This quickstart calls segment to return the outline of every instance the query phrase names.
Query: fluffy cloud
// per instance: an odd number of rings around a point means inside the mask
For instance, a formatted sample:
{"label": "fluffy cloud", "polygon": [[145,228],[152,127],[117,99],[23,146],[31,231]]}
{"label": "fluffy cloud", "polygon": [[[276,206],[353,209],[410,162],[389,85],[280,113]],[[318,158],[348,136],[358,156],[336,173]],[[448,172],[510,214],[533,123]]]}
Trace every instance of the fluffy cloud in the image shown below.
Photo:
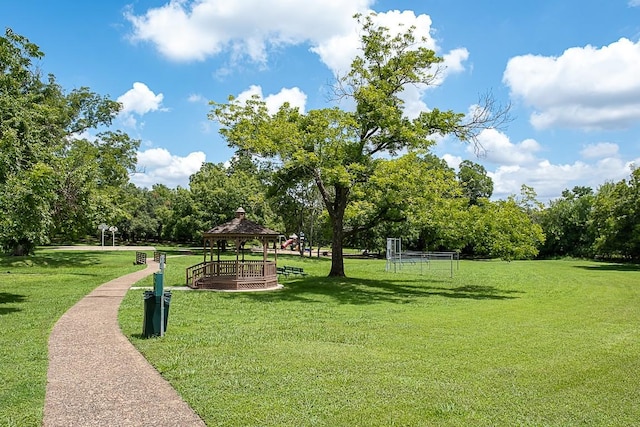
{"label": "fluffy cloud", "polygon": [[[359,53],[360,43],[358,23],[352,18],[340,32],[326,34],[325,36],[314,41],[315,46],[310,49],[320,56],[321,60],[336,74],[342,74],[348,70],[352,61]],[[415,26],[414,34],[416,41],[416,46],[421,46],[434,50],[438,49],[435,41],[431,35],[431,26],[432,22],[430,16],[424,14],[416,16],[413,11],[399,11],[395,10],[384,13],[377,13],[373,19],[376,24],[386,27],[393,35],[407,30],[411,26]],[[457,54],[452,54],[450,61],[453,67],[457,67]]]}
{"label": "fluffy cloud", "polygon": [[547,57],[531,55],[518,56],[509,60],[502,79],[510,88],[513,96],[521,99],[535,110],[530,119],[533,126],[540,129],[559,127],[586,129],[620,129],[628,127],[640,120],[640,81],[637,77],[640,73],[640,42],[635,43],[627,39],[623,38],[600,49],[590,46],[567,49],[560,57]]}
{"label": "fluffy cloud", "polygon": [[[416,40],[415,47],[423,47],[434,50],[443,57],[443,63],[433,70],[434,76],[431,86],[436,86],[442,84],[448,75],[461,72],[465,70],[463,63],[469,58],[469,52],[464,48],[458,48],[446,53],[441,53],[435,39],[431,36],[432,24],[430,16],[424,14],[416,16],[413,11],[401,11],[394,10],[384,13],[377,13],[373,19],[376,24],[388,28],[392,34],[398,34],[404,32],[411,26],[415,27],[413,34]],[[335,75],[343,75],[350,67],[351,63],[356,56],[360,54],[360,41],[357,23],[352,20],[350,28],[341,33],[337,33],[326,39],[318,40],[317,44],[310,50],[319,55],[321,61],[329,67]],[[415,118],[422,111],[428,110],[428,106],[424,103],[423,96],[430,86],[424,85],[408,85],[400,96],[405,103],[405,114],[410,118]]]}
{"label": "fluffy cloud", "polygon": [[442,156],[442,157],[450,168],[457,169],[458,169],[461,162],[463,161],[462,157],[449,154],[446,154]]}
{"label": "fluffy cloud", "polygon": [[147,113],[162,109],[163,94],[156,94],[148,88],[148,86],[140,82],[135,82],[132,88],[116,99],[123,105],[119,115],[128,126],[135,127],[137,122],[134,115],[142,116]]}
{"label": "fluffy cloud", "polygon": [[619,148],[617,144],[611,143],[604,143],[604,142],[586,146],[581,152],[582,157],[587,158],[601,158],[612,157],[617,156]]}
{"label": "fluffy cloud", "polygon": [[576,161],[570,164],[553,164],[546,160],[540,160],[538,163],[526,166],[501,166],[489,173],[494,182],[494,197],[503,198],[511,194],[519,194],[521,185],[525,184],[534,188],[540,200],[545,201],[559,196],[564,189],[571,188],[578,185],[583,186],[589,186],[596,189],[606,181],[618,181],[628,176],[630,172],[631,162],[626,162],[617,157],[603,158],[589,164],[583,161]]}
{"label": "fluffy cloud", "polygon": [[[430,16],[424,14],[416,16],[413,11],[401,11],[393,10],[385,13],[377,13],[373,19],[376,24],[388,28],[392,34],[398,34],[405,31],[411,26],[415,27],[413,34],[416,40],[415,47],[423,47],[434,50],[443,57],[443,62],[434,72],[433,85],[442,84],[448,75],[461,72],[465,70],[463,63],[469,58],[469,52],[464,48],[458,48],[443,54],[431,34],[432,21]],[[311,48],[332,71],[336,75],[344,74],[350,67],[351,63],[356,56],[360,54],[360,42],[359,29],[356,22],[352,20],[351,26],[342,33],[337,33],[325,39],[318,40],[317,45]],[[419,112],[428,109],[422,99],[428,87],[424,85],[412,85],[406,87],[401,97],[405,102],[405,111],[408,117],[416,117]]]}
{"label": "fluffy cloud", "polygon": [[[352,15],[359,13],[367,14],[375,0],[307,0],[303,2],[250,0],[239,2],[223,2],[219,0],[204,0],[198,1],[172,0],[167,5],[147,10],[143,15],[135,15],[131,9],[124,15],[133,26],[132,40],[150,42],[167,58],[178,61],[202,60],[222,52],[231,52],[235,58],[247,57],[256,62],[266,62],[269,48],[303,44],[308,43],[324,64],[335,73],[347,71],[359,48],[359,28]],[[415,26],[414,34],[420,45],[438,51],[438,47],[431,33],[431,17],[423,14],[416,16],[413,11],[395,11],[375,14],[375,22],[395,32],[403,31],[411,26]],[[468,57],[466,49],[460,48],[444,54],[443,75],[464,70],[463,63]]]}
{"label": "fluffy cloud", "polygon": [[[219,0],[207,0],[195,1],[173,0],[163,6],[150,9],[141,15],[135,15],[131,9],[127,12],[126,17],[133,26],[132,40],[150,42],[167,58],[178,61],[202,60],[220,53],[230,53],[233,60],[247,58],[258,63],[266,63],[269,49],[295,45],[306,44],[335,75],[342,75],[348,70],[360,47],[359,26],[352,16],[357,13],[367,14],[375,0],[308,0],[303,2],[250,0],[239,2],[223,2]],[[413,11],[394,11],[377,13],[373,19],[377,24],[389,28],[392,33],[399,33],[413,26],[416,45],[435,50],[444,60],[434,72],[433,86],[441,84],[448,75],[465,71],[464,63],[470,54],[464,47],[442,53],[432,35],[431,18],[427,15],[415,15]],[[428,108],[422,100],[427,86],[409,86],[401,96],[405,103],[405,111],[408,117],[413,118]],[[228,73],[229,69],[222,69],[217,72],[221,75]]]}
{"label": "fluffy cloud", "polygon": [[266,99],[263,95],[262,88],[256,85],[252,85],[249,89],[239,94],[236,98],[238,102],[243,103],[250,99],[253,95],[257,95],[265,101],[269,113],[272,114],[276,113],[280,106],[287,102],[293,107],[298,107],[301,112],[304,113],[307,98],[306,94],[296,87],[288,89],[284,88],[276,94],[267,95]]}
{"label": "fluffy cloud", "polygon": [[345,28],[351,28],[354,14],[366,12],[374,0],[307,0],[303,2],[292,2],[288,0],[253,0],[237,1],[203,0],[197,1],[171,0],[167,5],[147,10],[143,15],[135,15],[131,9],[125,15],[133,26],[132,40],[152,42],[160,52],[170,59],[180,61],[201,60],[227,50],[239,57],[246,56],[257,62],[264,62],[267,57],[267,48],[275,46],[292,45],[307,42],[314,44],[319,40],[328,39],[332,34],[343,33]]}
{"label": "fluffy cloud", "polygon": [[179,186],[188,187],[189,177],[198,171],[206,160],[206,155],[202,152],[193,152],[185,157],[173,155],[167,150],[163,148],[152,148],[145,151],[138,152],[137,172],[131,176],[131,182],[140,187],[145,187],[149,188],[154,184],[163,184],[173,188]]}
{"label": "fluffy cloud", "polygon": [[[478,142],[481,147],[481,154],[484,160],[491,163],[503,165],[510,165],[529,164],[536,161],[535,153],[541,149],[539,145],[534,139],[527,139],[517,144],[512,143],[505,134],[495,129],[485,129],[478,136]],[[469,145],[468,152],[473,153],[475,148]]]}
{"label": "fluffy cloud", "polygon": [[631,7],[640,7],[640,0],[629,0],[628,6],[629,5]]}
{"label": "fluffy cloud", "polygon": [[[525,184],[535,189],[541,201],[546,201],[559,196],[564,189],[580,185],[590,186],[595,189],[607,181],[618,181],[628,176],[633,163],[637,164],[640,159],[626,160],[620,156],[617,143],[598,143],[585,146],[580,154],[582,158],[571,163],[555,164],[537,155],[543,149],[535,140],[527,139],[515,144],[504,134],[496,130],[485,130],[478,137],[485,150],[485,156],[474,161],[483,164],[494,182],[494,192],[493,197],[503,199],[512,194],[519,194],[521,186]],[[452,167],[457,168],[462,158],[446,153],[442,158]],[[469,147],[467,151],[472,152],[473,148]]]}

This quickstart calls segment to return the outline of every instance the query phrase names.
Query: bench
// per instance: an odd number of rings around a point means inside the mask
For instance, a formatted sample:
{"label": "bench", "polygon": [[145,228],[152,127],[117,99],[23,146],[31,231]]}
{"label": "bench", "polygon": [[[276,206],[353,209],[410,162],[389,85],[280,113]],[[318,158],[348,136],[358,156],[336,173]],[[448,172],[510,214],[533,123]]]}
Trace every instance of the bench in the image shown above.
{"label": "bench", "polygon": [[147,257],[146,253],[142,252],[136,252],[136,260],[134,264],[137,265],[142,264],[146,264],[146,257]]}
{"label": "bench", "polygon": [[287,276],[289,275],[289,271],[287,270],[283,267],[276,267],[277,273],[278,275],[282,275]]}
{"label": "bench", "polygon": [[305,276],[308,274],[304,272],[303,268],[299,267],[288,266],[284,266],[284,270],[289,274],[299,275],[301,276]]}

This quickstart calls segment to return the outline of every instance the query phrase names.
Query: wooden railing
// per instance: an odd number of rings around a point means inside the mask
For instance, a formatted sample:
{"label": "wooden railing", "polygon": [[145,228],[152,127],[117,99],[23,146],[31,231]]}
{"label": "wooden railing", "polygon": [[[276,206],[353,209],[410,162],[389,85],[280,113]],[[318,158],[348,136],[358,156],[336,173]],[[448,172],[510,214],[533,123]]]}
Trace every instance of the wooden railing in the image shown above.
{"label": "wooden railing", "polygon": [[228,277],[236,277],[240,279],[256,277],[266,277],[276,275],[276,263],[273,261],[250,261],[238,262],[231,260],[232,261],[206,262],[200,263],[187,268],[186,273],[186,286],[193,285],[199,278]]}
{"label": "wooden railing", "polygon": [[204,273],[206,264],[207,263],[204,262],[191,266],[186,269],[186,284],[187,286],[191,285],[200,278],[204,276]]}

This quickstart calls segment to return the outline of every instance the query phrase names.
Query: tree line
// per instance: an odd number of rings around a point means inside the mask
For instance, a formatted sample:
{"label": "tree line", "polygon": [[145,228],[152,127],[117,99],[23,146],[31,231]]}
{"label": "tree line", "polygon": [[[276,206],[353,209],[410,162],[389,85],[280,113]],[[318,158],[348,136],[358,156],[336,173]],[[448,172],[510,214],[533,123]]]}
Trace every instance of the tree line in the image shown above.
{"label": "tree line", "polygon": [[0,244],[6,253],[27,254],[37,245],[95,239],[98,223],[117,225],[120,239],[126,242],[150,241],[201,244],[201,233],[232,218],[237,207],[244,207],[250,218],[286,235],[303,232],[311,247],[330,247],[332,258],[331,275],[344,276],[342,248],[348,246],[384,253],[387,237],[402,237],[412,250],[458,250],[471,256],[522,259],[540,256],[600,256],[638,259],[640,241],[638,171],[633,169],[629,180],[604,184],[596,190],[579,186],[543,207],[533,189],[524,185],[520,194],[492,201],[493,185],[483,166],[466,159],[456,171],[429,151],[436,135],[452,135],[473,145],[480,130],[499,126],[508,120],[508,107],[497,106],[490,96],[482,97],[472,114],[431,109],[410,120],[403,113],[402,91],[406,85],[430,85],[436,81],[442,60],[413,37],[413,28],[394,36],[386,28],[375,25],[371,17],[356,16],[362,27],[362,52],[345,75],[336,77],[334,92],[336,99],[348,99],[355,107],[347,111],[336,108],[315,109],[304,114],[286,103],[276,112],[269,112],[263,100],[255,97],[241,104],[231,96],[226,102],[212,102],[209,118],[221,124],[221,134],[237,152],[228,165],[207,163],[190,178],[188,188],[154,185],[151,189],[139,188],[129,182],[129,174],[134,171],[139,143],[111,125],[121,105],[84,87],[66,93],[51,74],[44,79],[36,64],[43,54],[37,46],[8,29],[0,40],[0,209]]}
{"label": "tree line", "polygon": [[[640,169],[633,169],[629,178],[616,182],[606,182],[595,191],[588,187],[574,187],[546,205],[539,202],[533,189],[524,185],[520,193],[501,200],[492,200],[493,183],[483,166],[468,160],[462,162],[457,172],[436,156],[411,153],[393,159],[381,159],[368,186],[359,193],[345,213],[345,230],[360,230],[344,241],[345,246],[384,254],[387,237],[401,237],[409,249],[423,251],[456,250],[467,256],[501,258],[506,260],[571,256],[589,258],[597,257],[636,260],[640,257]],[[200,245],[203,231],[232,219],[237,208],[243,206],[251,219],[281,232],[286,236],[303,232],[311,248],[329,250],[332,240],[330,220],[314,187],[282,178],[279,173],[263,168],[246,154],[238,153],[228,165],[207,163],[190,178],[189,187],[172,189],[160,184],[148,189],[129,184],[123,188],[120,198],[120,217],[114,219],[124,240],[130,242],[171,242]],[[381,211],[385,211],[386,219],[377,221]]]}

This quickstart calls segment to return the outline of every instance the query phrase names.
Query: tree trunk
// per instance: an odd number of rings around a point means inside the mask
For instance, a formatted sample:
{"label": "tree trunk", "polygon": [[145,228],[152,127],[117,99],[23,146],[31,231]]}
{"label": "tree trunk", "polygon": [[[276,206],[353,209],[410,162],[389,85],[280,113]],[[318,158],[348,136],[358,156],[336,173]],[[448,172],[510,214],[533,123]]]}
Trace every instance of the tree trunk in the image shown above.
{"label": "tree trunk", "polygon": [[335,186],[335,196],[331,218],[332,226],[332,263],[329,275],[331,277],[345,277],[344,267],[343,252],[344,226],[344,214],[346,209],[349,191],[349,188]]}
{"label": "tree trunk", "polygon": [[35,248],[35,244],[25,239],[20,239],[20,241],[14,241],[11,243],[9,253],[13,256],[24,256],[32,254]]}
{"label": "tree trunk", "polygon": [[331,269],[329,275],[331,277],[345,277],[343,255],[343,222],[341,217],[339,221],[332,219],[333,236],[332,237],[332,252],[331,259],[332,257]]}

